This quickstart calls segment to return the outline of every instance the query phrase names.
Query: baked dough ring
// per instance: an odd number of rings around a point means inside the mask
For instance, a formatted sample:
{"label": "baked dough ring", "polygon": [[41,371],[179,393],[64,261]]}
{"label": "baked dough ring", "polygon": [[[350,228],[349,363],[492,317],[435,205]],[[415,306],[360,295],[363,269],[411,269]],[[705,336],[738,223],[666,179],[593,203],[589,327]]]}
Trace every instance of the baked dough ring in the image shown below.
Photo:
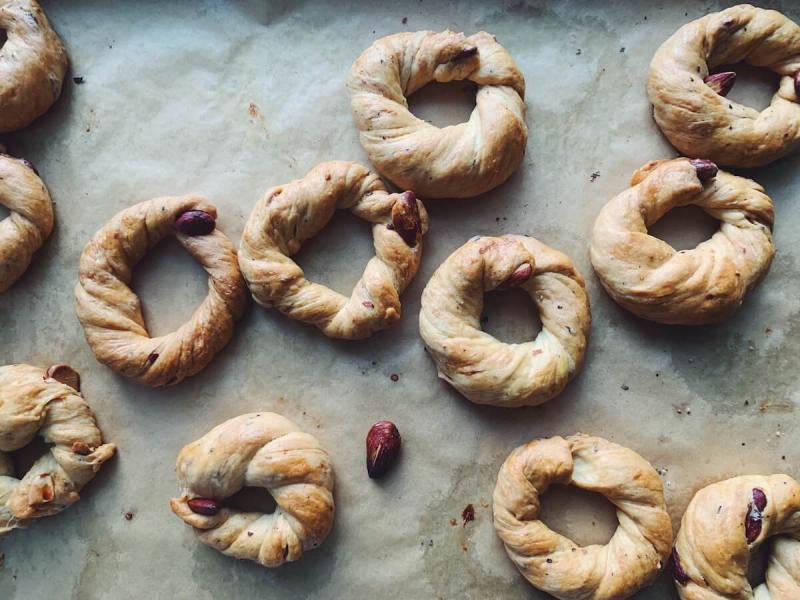
{"label": "baked dough ring", "polygon": [[[16,528],[28,526],[32,520],[57,514],[79,500],[79,492],[95,475],[103,463],[114,454],[115,444],[104,444],[92,412],[78,391],[49,377],[46,371],[29,365],[19,364],[0,367],[0,536]],[[31,442],[38,434],[53,447],[37,460],[21,480],[15,477],[13,462],[7,453],[22,448]]]}
{"label": "baked dough ring", "polygon": [[[430,355],[436,364],[439,376],[473,402],[510,407],[541,404],[558,395],[582,364],[591,322],[589,302],[583,279],[567,256],[530,237],[515,235],[500,237],[476,237],[455,251],[434,273],[423,292],[419,322],[421,335]],[[506,344],[481,330],[480,321],[484,292],[511,286],[520,286],[527,292],[539,311],[543,329],[533,341],[520,344]]]}
{"label": "baked dough ring", "polygon": [[[356,162],[332,161],[317,165],[301,179],[269,189],[256,205],[245,226],[239,253],[240,266],[254,299],[262,306],[278,310],[293,319],[315,325],[327,336],[346,339],[362,339],[395,323],[400,317],[400,295],[416,274],[422,254],[422,237],[427,231],[427,214],[423,205],[410,192],[390,195],[377,175]],[[354,215],[371,223],[376,256],[371,259],[349,298],[324,286],[306,280],[302,268],[289,258],[300,250],[302,243],[312,238],[327,224],[337,209],[348,210]]]}
{"label": "baked dough ring", "polygon": [[[669,554],[673,538],[671,522],[666,510],[662,483],[654,468],[634,451],[598,437],[577,434],[573,436],[534,440],[514,450],[501,466],[493,496],[494,526],[509,556],[526,579],[534,586],[562,600],[622,600],[652,583]],[[582,489],[602,494],[616,506],[619,525],[608,544],[582,547],[547,527],[538,517],[540,510],[540,496],[546,493],[551,484],[573,485]]]}
{"label": "baked dough ring", "polygon": [[[683,516],[672,557],[673,574],[681,600],[748,600],[797,600],[800,596],[800,494],[800,484],[787,475],[741,476],[709,485],[696,493]],[[751,553],[771,536],[772,544],[765,582],[753,590],[747,577]]]}
{"label": "baked dough ring", "polygon": [[[195,528],[195,532],[201,541],[228,556],[255,561],[266,567],[276,567],[288,562],[297,560],[306,552],[319,546],[330,532],[334,518],[334,474],[329,455],[312,435],[301,432],[295,424],[278,414],[266,412],[246,414],[229,420],[213,429],[201,438],[183,448],[178,457],[176,471],[182,495],[171,500],[171,509],[185,522]],[[234,508],[221,506],[223,501],[244,487],[263,487],[274,499],[278,505],[274,513],[243,512]],[[190,502],[199,498],[212,501],[221,507],[215,514],[199,514],[190,508]]]}
{"label": "baked dough ring", "polygon": [[[753,167],[764,165],[796,150],[800,144],[800,108],[795,77],[800,69],[800,27],[777,11],[757,8],[750,5],[739,5],[706,16],[683,26],[658,49],[651,62],[647,86],[649,99],[654,108],[654,118],[666,137],[683,155],[711,159],[723,165]],[[721,65],[737,63],[742,61],[757,67],[765,67],[781,76],[780,86],[769,107],[760,112],[725,98],[704,82],[710,70]]]}
{"label": "baked dough ring", "polygon": [[66,50],[36,0],[4,0],[0,6],[0,29],[6,32],[7,40],[0,50],[0,132],[12,131],[26,126],[49,109],[60,95],[68,61]]}
{"label": "baked dough ring", "polygon": [[[99,361],[121,374],[151,386],[172,385],[202,370],[232,337],[235,321],[241,316],[247,301],[247,291],[238,266],[235,247],[218,228],[205,235],[188,235],[175,231],[176,219],[188,211],[203,211],[215,221],[216,209],[206,199],[195,196],[157,198],[140,203],[122,211],[98,231],[84,249],[80,261],[79,280],[75,290],[77,314],[84,328],[86,339]],[[143,319],[140,298],[129,288],[133,268],[148,251],[170,234],[175,234],[178,241],[203,267],[209,275],[209,293],[188,322],[174,332],[155,338],[150,337]]]}
{"label": "baked dough ring", "polygon": [[9,209],[10,215],[0,222],[0,294],[10,288],[29,266],[34,252],[39,249],[52,232],[54,220],[52,201],[47,189],[30,162],[0,153],[0,204]]}
{"label": "baked dough ring", "polygon": [[[398,33],[378,40],[359,57],[351,68],[347,84],[352,94],[351,107],[360,140],[370,160],[381,174],[403,189],[409,189],[425,198],[461,198],[475,196],[492,189],[506,180],[522,161],[527,138],[524,98],[525,85],[524,78],[508,52],[489,34],[483,31],[467,38],[463,33],[422,31],[414,33]],[[445,82],[465,79],[478,83],[476,105],[468,122],[440,129],[414,116],[407,108],[407,97],[432,81]]]}
{"label": "baked dough ring", "polygon": [[[690,160],[681,158],[667,161],[652,161],[635,172],[629,188],[614,198],[602,209],[595,222],[590,250],[592,264],[605,289],[617,303],[642,318],[669,324],[699,325],[721,321],[731,315],[741,304],[745,295],[767,272],[774,254],[771,230],[773,222],[773,204],[760,185],[750,180],[720,171],[713,177],[716,168],[707,161],[692,161],[700,165],[703,181]],[[721,222],[720,228],[711,238],[691,250],[677,251],[664,241],[649,235],[646,229],[673,208],[693,203]]]}

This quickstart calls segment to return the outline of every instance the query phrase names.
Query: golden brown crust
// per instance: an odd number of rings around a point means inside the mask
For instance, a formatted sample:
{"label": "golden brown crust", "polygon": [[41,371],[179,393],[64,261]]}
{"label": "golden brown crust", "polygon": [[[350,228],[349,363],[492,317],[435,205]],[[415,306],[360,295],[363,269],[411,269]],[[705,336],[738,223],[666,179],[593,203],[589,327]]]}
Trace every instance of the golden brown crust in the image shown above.
{"label": "golden brown crust", "polygon": [[[800,597],[800,492],[800,484],[787,475],[742,476],[715,483],[700,490],[691,501],[683,517],[673,556],[673,574],[681,600],[726,600],[730,599],[795,600]],[[753,590],[747,577],[751,553],[769,538],[773,540],[765,583]]]}
{"label": "golden brown crust", "polygon": [[[509,556],[526,579],[534,586],[562,600],[621,600],[652,583],[669,553],[672,542],[671,522],[666,510],[661,480],[651,465],[634,451],[597,437],[578,434],[566,438],[556,437],[532,441],[514,450],[501,466],[493,496],[494,526]],[[604,495],[617,509],[619,525],[608,545],[580,547],[571,540],[553,531],[538,519],[541,495],[554,483],[574,486]]]}
{"label": "golden brown crust", "polygon": [[[0,536],[18,527],[25,527],[34,519],[57,514],[78,500],[80,490],[92,479],[103,463],[111,457],[115,450],[114,444],[104,444],[91,410],[82,397],[75,389],[48,377],[46,371],[29,365],[20,364],[0,367]],[[16,478],[9,452],[22,448],[38,435],[53,446],[48,453],[39,458],[21,480]]]}
{"label": "golden brown crust", "polygon": [[52,232],[54,219],[52,202],[48,190],[29,162],[0,153],[0,203],[10,210],[11,214],[0,222],[0,293],[6,291],[23,274],[30,264],[34,252],[39,249]]}
{"label": "golden brown crust", "polygon": [[[707,15],[682,27],[659,48],[651,62],[647,87],[656,122],[670,142],[685,156],[710,159],[723,165],[749,167],[764,165],[796,150],[800,145],[800,108],[793,78],[800,69],[800,27],[777,11],[758,8],[745,4]],[[760,112],[719,95],[703,81],[716,66],[742,62],[772,70],[781,76],[780,86],[769,107]]]}
{"label": "golden brown crust", "polygon": [[[527,236],[508,235],[501,237],[477,237],[460,247],[437,269],[423,291],[420,315],[420,333],[441,377],[472,402],[510,407],[541,404],[558,395],[582,364],[591,322],[589,302],[583,279],[567,256]],[[517,284],[527,292],[539,310],[543,329],[534,341],[521,344],[506,344],[481,330],[480,321],[484,293],[502,287],[522,265],[531,265],[530,278]]]}
{"label": "golden brown crust", "polygon": [[[84,249],[80,261],[79,279],[75,290],[77,314],[83,326],[87,341],[98,359],[119,373],[151,386],[171,385],[202,370],[232,337],[235,323],[242,313],[247,301],[247,291],[238,266],[235,247],[218,228],[205,235],[188,236],[175,230],[175,220],[184,213],[193,210],[204,211],[216,219],[216,208],[203,198],[192,196],[158,198],[140,203],[122,211],[98,231]],[[209,293],[188,322],[175,331],[163,336],[151,338],[144,322],[139,298],[129,286],[133,268],[148,250],[173,233],[181,245],[200,263],[209,275]]]}
{"label": "golden brown crust", "polygon": [[0,132],[12,131],[26,126],[46,111],[59,97],[68,62],[66,50],[36,0],[5,0],[0,7],[0,30],[6,30],[7,40],[0,50]]}
{"label": "golden brown crust", "polygon": [[[772,241],[773,205],[761,186],[750,180],[719,171],[714,179],[703,185],[689,159],[682,158],[666,161],[652,161],[634,173],[631,186],[603,207],[595,222],[590,249],[592,264],[605,289],[617,303],[640,317],[662,323],[693,325],[717,322],[730,316],[741,304],[746,293],[756,285],[768,270],[775,251]],[[695,204],[721,222],[720,229],[711,238],[691,250],[677,251],[664,241],[649,235],[647,229],[673,207]]]}
{"label": "golden brown crust", "polygon": [[[379,39],[358,58],[351,69],[347,84],[352,94],[351,107],[361,142],[370,160],[381,174],[403,189],[409,189],[425,198],[461,198],[475,196],[495,187],[507,179],[523,160],[527,138],[524,98],[525,80],[509,54],[490,34],[483,31],[467,38],[463,33],[421,31],[413,33],[399,33]],[[414,116],[407,108],[407,97],[431,81],[443,82],[469,79],[479,85],[475,107],[468,122],[440,129]]]}
{"label": "golden brown crust", "polygon": [[[347,339],[362,339],[397,322],[401,311],[400,296],[417,272],[422,254],[422,237],[427,231],[427,214],[422,203],[416,200],[419,215],[413,247],[400,235],[394,223],[404,227],[410,222],[407,210],[397,211],[397,204],[404,200],[404,194],[389,194],[377,175],[356,162],[332,161],[319,164],[302,178],[268,190],[254,208],[245,226],[239,254],[239,263],[254,299],[262,306],[279,310],[290,318],[314,325],[331,337]],[[303,243],[314,236],[326,225],[337,209],[346,210],[371,223],[376,256],[371,259],[349,298],[305,278],[303,271],[290,257],[298,251]]]}
{"label": "golden brown crust", "polygon": [[[195,532],[202,542],[229,556],[256,561],[263,566],[274,567],[299,559],[303,553],[320,545],[330,532],[334,518],[334,473],[328,454],[310,434],[301,432],[297,426],[279,414],[265,412],[247,414],[226,421],[196,441],[184,447],[178,457],[176,472],[181,490],[180,497],[171,499],[171,509],[188,524],[195,528]],[[246,512],[224,506],[216,514],[206,515],[193,512],[188,503],[195,498],[211,499],[220,504],[244,487],[263,487],[276,500],[277,508],[273,514]]]}

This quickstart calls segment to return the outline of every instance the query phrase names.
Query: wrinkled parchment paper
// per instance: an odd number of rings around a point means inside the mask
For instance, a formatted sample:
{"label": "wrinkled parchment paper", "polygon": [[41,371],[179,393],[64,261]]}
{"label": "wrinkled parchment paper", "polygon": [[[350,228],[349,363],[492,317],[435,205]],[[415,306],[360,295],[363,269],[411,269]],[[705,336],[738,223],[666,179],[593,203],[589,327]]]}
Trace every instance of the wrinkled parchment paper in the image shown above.
{"label": "wrinkled parchment paper", "polygon": [[[11,151],[36,163],[56,202],[57,228],[22,280],[0,299],[0,364],[69,362],[83,374],[84,392],[109,440],[120,450],[70,510],[1,539],[0,599],[135,599],[306,598],[545,598],[518,575],[492,530],[490,500],[498,468],[512,448],[534,437],[581,431],[606,437],[637,450],[661,471],[675,525],[694,491],[710,481],[746,473],[798,472],[795,434],[800,322],[800,252],[794,232],[800,223],[798,156],[750,173],[775,200],[777,257],[767,278],[735,317],[719,326],[692,329],[648,324],[619,309],[602,291],[588,264],[587,240],[595,214],[606,201],[625,187],[633,170],[649,159],[674,156],[652,121],[644,90],[648,63],[657,46],[679,26],[721,3],[674,2],[643,9],[640,3],[414,1],[409,3],[241,2],[110,2],[75,0],[44,4],[69,49],[73,68],[59,104],[30,128],[3,138]],[[475,200],[428,202],[431,220],[421,272],[404,295],[401,325],[363,342],[332,341],[309,327],[252,305],[230,344],[205,371],[176,387],[154,391],[123,379],[95,361],[73,312],[72,295],[80,251],[92,234],[119,210],[152,196],[194,192],[208,196],[220,210],[219,227],[237,242],[255,199],[268,187],[299,177],[321,160],[365,158],[350,118],[345,78],[353,59],[376,38],[401,30],[490,30],[510,50],[526,76],[530,136],[524,165],[501,187]],[[470,236],[527,233],[571,255],[589,284],[594,320],[586,365],[562,396],[543,407],[513,410],[473,406],[437,378],[418,336],[417,323],[421,290],[437,265]],[[337,474],[335,529],[324,545],[297,562],[274,571],[231,559],[199,543],[167,505],[176,488],[173,463],[180,448],[227,418],[255,410],[276,410],[318,437],[332,454]],[[205,275],[172,240],[149,253],[134,278],[153,334],[169,331],[185,320],[206,292]],[[297,257],[313,278],[347,294],[372,252],[368,226],[342,214]],[[545,500],[545,518],[554,528],[584,543],[607,541],[616,520],[606,501],[556,489]],[[370,424],[384,417],[397,423],[403,437],[403,456],[392,473],[377,483],[366,478],[363,441]],[[474,89],[458,83],[420,92],[411,108],[440,125],[465,119],[474,103]],[[530,304],[512,293],[487,299],[488,330],[511,342],[536,334]],[[693,244],[709,233],[696,213],[683,212],[660,232]],[[762,86],[738,82],[731,96],[763,106],[770,96],[769,77]],[[638,596],[638,600],[677,598],[667,575]],[[788,2],[769,2],[798,20],[800,8]],[[460,514],[473,503],[476,519],[464,525]]]}

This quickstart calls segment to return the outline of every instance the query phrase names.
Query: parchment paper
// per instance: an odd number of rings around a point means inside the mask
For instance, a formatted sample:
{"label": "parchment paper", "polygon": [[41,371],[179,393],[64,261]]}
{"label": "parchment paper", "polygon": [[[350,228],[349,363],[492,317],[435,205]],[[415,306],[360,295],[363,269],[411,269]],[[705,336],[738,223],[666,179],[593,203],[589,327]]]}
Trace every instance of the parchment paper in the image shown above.
{"label": "parchment paper", "polygon": [[[594,217],[605,202],[626,187],[632,171],[647,160],[675,155],[652,121],[644,89],[647,67],[656,47],[683,23],[722,6],[718,2],[666,2],[644,8],[641,2],[273,2],[71,2],[46,2],[45,9],[70,50],[71,77],[57,106],[31,127],[3,138],[11,151],[36,163],[56,202],[57,228],[24,277],[0,299],[0,364],[69,362],[83,374],[84,393],[119,454],[86,489],[78,505],[1,540],[0,599],[438,598],[546,598],[527,584],[508,560],[491,524],[491,496],[499,466],[512,448],[534,437],[585,431],[631,446],[661,470],[675,526],[694,491],[712,481],[744,473],[798,472],[795,438],[800,315],[797,156],[750,173],[775,200],[777,257],[767,278],[735,317],[719,326],[692,329],[651,325],[619,309],[602,291],[589,265],[587,243]],[[229,345],[204,372],[173,388],[154,390],[127,381],[95,361],[73,311],[73,292],[80,250],[96,230],[119,210],[152,196],[199,192],[218,205],[221,229],[237,242],[250,208],[266,188],[301,176],[321,160],[366,159],[351,121],[345,78],[353,59],[375,39],[401,30],[444,29],[493,32],[517,60],[526,78],[530,135],[525,163],[505,185],[475,200],[427,202],[432,220],[421,271],[404,296],[401,325],[363,342],[330,341],[313,328],[252,305]],[[589,283],[594,324],[585,367],[563,395],[543,407],[513,410],[473,406],[439,380],[418,336],[419,297],[433,270],[469,236],[526,233],[570,254]],[[331,452],[337,473],[335,530],[322,547],[278,571],[231,559],[201,544],[167,506],[177,489],[173,469],[178,449],[229,417],[256,410],[277,410],[317,437]],[[176,244],[169,241],[150,254],[136,271],[135,288],[143,298],[152,334],[167,332],[185,320],[206,292],[206,276]],[[313,278],[348,293],[372,252],[368,226],[342,214],[297,257]],[[606,541],[616,521],[606,502],[557,489],[545,500],[545,517],[554,528],[584,543]],[[371,423],[384,418],[397,422],[404,444],[401,460],[385,479],[375,483],[366,476],[364,438]],[[536,333],[529,303],[512,294],[488,300],[486,328],[510,342]],[[423,93],[411,107],[440,125],[464,119],[474,103],[474,91],[459,83]],[[662,233],[688,228],[684,243],[699,241],[708,229],[694,223],[696,213],[681,213]],[[765,105],[771,90],[742,82],[731,96]],[[665,574],[655,587],[637,594],[638,599],[678,598]],[[800,7],[790,2],[768,2],[798,20]],[[476,520],[463,524],[460,513],[473,503]]]}

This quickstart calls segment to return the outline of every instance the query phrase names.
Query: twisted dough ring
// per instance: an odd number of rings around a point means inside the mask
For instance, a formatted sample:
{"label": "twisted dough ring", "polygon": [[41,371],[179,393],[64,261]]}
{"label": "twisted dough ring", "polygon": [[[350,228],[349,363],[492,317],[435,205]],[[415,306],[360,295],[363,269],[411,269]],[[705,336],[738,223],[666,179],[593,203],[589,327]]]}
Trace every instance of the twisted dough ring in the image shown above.
{"label": "twisted dough ring", "polygon": [[0,7],[0,29],[6,32],[7,40],[0,50],[0,133],[23,128],[48,110],[59,97],[68,62],[66,51],[60,39],[49,23],[37,0],[5,0]]}
{"label": "twisted dough ring", "polygon": [[[241,315],[247,302],[247,290],[238,267],[235,247],[222,232],[215,228],[216,208],[203,198],[192,196],[158,198],[143,202],[122,211],[98,231],[84,249],[80,261],[79,280],[75,290],[77,314],[84,328],[86,339],[99,361],[126,376],[151,386],[171,385],[202,370],[232,337],[235,322]],[[143,319],[140,298],[129,288],[133,268],[149,250],[173,232],[179,242],[203,267],[209,275],[209,293],[188,322],[171,334],[150,338]],[[188,227],[185,234],[176,230],[178,220],[183,223],[188,216],[210,226],[200,234]]]}
{"label": "twisted dough ring", "polygon": [[[509,556],[526,579],[534,586],[562,600],[621,600],[652,583],[669,554],[672,541],[671,521],[666,511],[661,480],[651,465],[634,451],[597,437],[579,434],[565,438],[557,437],[532,441],[514,450],[501,467],[493,496],[494,526]],[[540,498],[553,483],[571,485],[603,495],[616,506],[619,526],[608,544],[580,547],[571,540],[553,531],[539,520]]]}
{"label": "twisted dough ring", "polygon": [[[50,377],[47,371],[28,365],[19,364],[0,367],[0,536],[18,527],[25,527],[34,519],[57,514],[79,500],[79,492],[95,475],[103,463],[114,454],[115,444],[104,444],[91,410],[77,390]],[[7,453],[24,447],[38,435],[53,446],[48,453],[39,458],[21,480],[15,477],[12,459]]]}
{"label": "twisted dough ring", "polygon": [[[510,407],[541,404],[558,395],[582,364],[591,322],[589,302],[583,279],[567,256],[530,237],[515,235],[500,237],[476,237],[457,250],[436,270],[424,290],[419,321],[421,335],[441,377],[472,402]],[[521,344],[505,344],[480,329],[484,292],[518,285],[528,293],[539,311],[543,328],[534,341]]]}
{"label": "twisted dough ring", "polygon": [[52,231],[54,218],[52,202],[46,187],[31,163],[23,159],[18,159],[0,153],[0,203],[10,210],[11,214],[0,222],[0,293],[6,291],[23,274],[30,264],[34,252],[40,248]]}
{"label": "twisted dough ring", "polygon": [[[723,165],[750,167],[764,165],[796,150],[800,144],[800,108],[798,104],[800,84],[797,74],[800,69],[800,27],[780,13],[747,5],[739,5],[706,16],[683,26],[658,49],[650,65],[647,89],[657,123],[667,138],[684,155],[711,159]],[[709,70],[721,65],[742,62],[767,68],[781,76],[780,86],[769,107],[760,112],[725,98],[729,85],[718,86],[721,80],[732,86],[733,73],[708,77]]]}
{"label": "twisted dough ring", "polygon": [[[746,293],[767,273],[774,253],[772,240],[773,204],[761,186],[750,180],[719,171],[708,161],[676,159],[667,161],[652,161],[635,172],[629,188],[613,199],[602,209],[595,222],[590,249],[592,263],[605,289],[617,303],[640,317],[662,323],[694,325],[716,322],[727,318],[740,306]],[[711,238],[691,250],[677,251],[664,241],[648,235],[647,229],[673,207],[694,204],[721,222],[720,228]]]}
{"label": "twisted dough ring", "polygon": [[[181,489],[181,496],[171,500],[171,509],[185,522],[193,527],[202,542],[231,557],[253,560],[266,567],[277,567],[286,562],[298,560],[305,552],[319,546],[330,532],[334,517],[334,474],[329,455],[312,435],[301,432],[295,424],[275,413],[251,413],[231,419],[213,429],[203,437],[183,448],[179,455],[176,467],[177,476]],[[277,509],[271,514],[244,512],[228,507],[222,507],[222,502],[246,486],[265,488],[277,502]]]}
{"label": "twisted dough ring", "polygon": [[[691,501],[683,518],[672,556],[673,575],[681,600],[723,600],[727,599],[794,600],[800,597],[800,485],[788,475],[742,476],[715,483],[700,490]],[[751,552],[773,535],[773,540],[765,582],[753,590],[747,578]]]}
{"label": "twisted dough ring", "polygon": [[[356,162],[332,161],[319,164],[302,178],[281,186],[270,188],[256,205],[246,224],[239,252],[240,266],[254,299],[262,306],[276,308],[290,318],[314,325],[331,338],[362,339],[400,319],[400,295],[416,274],[422,254],[422,237],[427,231],[427,214],[423,205],[411,193],[389,194],[377,175]],[[371,223],[376,256],[371,259],[349,298],[305,278],[303,271],[290,257],[299,251],[302,243],[313,237],[326,225],[337,209],[348,210],[356,216]]]}
{"label": "twisted dough ring", "polygon": [[[481,32],[466,38],[463,33],[422,31],[414,33],[398,33],[378,40],[359,57],[351,68],[347,84],[352,93],[351,108],[361,143],[370,159],[380,173],[400,187],[411,190],[425,198],[461,198],[475,196],[502,184],[522,162],[527,138],[524,98],[525,85],[524,78],[509,54],[489,33]],[[475,108],[466,123],[440,129],[414,116],[407,108],[407,97],[432,81],[445,82],[469,79],[479,85]]]}

